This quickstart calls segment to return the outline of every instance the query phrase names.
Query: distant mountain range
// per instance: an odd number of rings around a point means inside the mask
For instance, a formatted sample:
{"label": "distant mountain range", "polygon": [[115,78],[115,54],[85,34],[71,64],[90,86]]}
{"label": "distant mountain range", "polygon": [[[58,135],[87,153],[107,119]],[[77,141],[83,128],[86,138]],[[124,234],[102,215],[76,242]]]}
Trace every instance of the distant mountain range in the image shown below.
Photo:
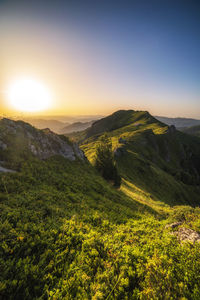
{"label": "distant mountain range", "polygon": [[90,127],[95,121],[93,119],[92,121],[86,122],[76,122],[66,126],[61,129],[60,132],[61,134],[65,134],[74,132],[78,132],[86,129]]}
{"label": "distant mountain range", "polygon": [[66,126],[70,124],[71,123],[66,123],[56,120],[36,119],[32,119],[28,118],[23,120],[28,122],[35,127],[39,129],[43,129],[48,128],[56,133],[60,133],[61,129]]}
{"label": "distant mountain range", "polygon": [[182,117],[174,118],[158,116],[155,116],[155,118],[164,123],[168,125],[174,125],[177,129],[181,129],[198,125],[200,125],[200,120],[196,119],[188,118],[180,118]]}
{"label": "distant mountain range", "polygon": [[65,116],[67,117],[60,117],[58,116],[51,119],[47,118],[25,118],[23,119],[24,121],[29,123],[39,129],[43,129],[48,128],[56,133],[60,134],[71,133],[71,132],[84,130],[90,126],[94,121],[101,118],[100,116],[81,116],[71,117]]}

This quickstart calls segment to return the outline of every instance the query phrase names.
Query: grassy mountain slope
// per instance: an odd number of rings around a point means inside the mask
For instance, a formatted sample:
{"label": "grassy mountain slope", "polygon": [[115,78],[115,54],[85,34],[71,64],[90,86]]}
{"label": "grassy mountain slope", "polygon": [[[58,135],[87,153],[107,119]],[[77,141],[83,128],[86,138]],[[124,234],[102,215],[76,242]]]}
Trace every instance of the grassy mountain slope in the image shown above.
{"label": "grassy mountain slope", "polygon": [[164,204],[174,205],[182,203],[196,204],[200,202],[199,195],[199,188],[195,186],[199,184],[200,164],[199,163],[200,143],[197,138],[193,138],[180,132],[176,131],[174,127],[170,127],[158,121],[147,112],[123,111],[119,111],[108,117],[96,122],[84,133],[87,138],[83,141],[81,146],[89,160],[93,162],[95,155],[95,151],[99,137],[103,134],[107,124],[110,124],[107,131],[112,140],[113,146],[113,151],[115,151],[118,168],[124,180],[122,187],[130,195],[136,196],[142,190],[140,198],[144,199],[144,191],[146,194],[148,204],[150,197],[156,206],[156,203],[161,202]]}
{"label": "grassy mountain slope", "polygon": [[[172,232],[176,230],[165,225],[177,221],[185,226],[200,232],[200,209],[187,206],[169,206],[170,200],[175,204],[174,191],[186,197],[183,202],[183,196],[176,203],[187,203],[188,198],[196,195],[193,187],[186,186],[161,168],[166,156],[160,156],[154,164],[150,159],[151,151],[143,147],[149,132],[160,135],[163,131],[165,136],[169,129],[164,125],[144,113],[138,113],[140,119],[139,124],[127,124],[110,132],[114,147],[126,147],[117,158],[120,170],[123,174],[124,180],[121,190],[117,190],[104,180],[88,162],[79,158],[72,161],[58,154],[45,159],[31,155],[21,160],[16,173],[0,173],[0,209],[1,213],[0,226],[0,299],[143,299],[199,299],[200,295],[199,276],[200,272],[199,243],[192,244],[186,243],[182,245]],[[98,142],[98,136],[90,136],[83,148],[92,156],[89,147]],[[16,132],[14,143],[19,146],[21,156],[26,147]],[[161,197],[168,190],[169,196]],[[124,138],[119,141],[121,134]]]}
{"label": "grassy mountain slope", "polygon": [[[140,125],[149,124],[156,121],[158,123],[148,112],[144,111],[139,111],[127,110],[129,111],[123,110],[121,110],[116,112],[109,116],[95,122],[86,132],[86,138],[99,134],[116,130],[121,128],[125,128],[122,131],[126,132],[128,128],[132,129]],[[165,125],[160,122],[160,126],[164,126]]]}
{"label": "grassy mountain slope", "polygon": [[[43,161],[35,160],[24,163],[19,173],[0,175],[1,240],[0,257],[1,272],[0,277],[0,294],[2,299],[127,299],[159,299],[160,292],[165,297],[198,297],[200,293],[197,279],[200,269],[199,252],[200,244],[181,246],[175,237],[169,233],[172,229],[165,229],[165,225],[173,221],[182,221],[184,226],[200,230],[199,217],[200,213],[198,209],[182,207],[175,209],[173,214],[160,214],[146,206],[128,197],[121,191],[116,190],[104,181],[89,164],[78,161],[71,162],[65,158],[57,157]],[[190,277],[185,277],[186,272]],[[184,263],[187,256],[187,264]]]}

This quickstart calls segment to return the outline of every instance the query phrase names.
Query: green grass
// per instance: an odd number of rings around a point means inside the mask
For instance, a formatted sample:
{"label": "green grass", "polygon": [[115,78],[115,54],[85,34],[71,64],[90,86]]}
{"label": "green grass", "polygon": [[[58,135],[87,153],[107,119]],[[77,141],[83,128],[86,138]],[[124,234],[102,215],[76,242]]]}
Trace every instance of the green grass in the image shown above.
{"label": "green grass", "polygon": [[[160,210],[153,203],[149,206],[150,195],[142,190],[137,189],[128,182],[123,183],[135,192],[130,198],[125,190],[116,190],[100,177],[96,171],[88,163],[78,162],[71,162],[59,157],[43,162],[36,160],[24,163],[20,172],[15,174],[5,174],[0,176],[1,242],[1,255],[0,294],[3,299],[154,299],[159,299],[161,291],[164,298],[175,297],[189,297],[193,299],[199,295],[200,290],[197,284],[200,271],[199,250],[199,245],[190,245],[180,246],[177,240],[165,228],[166,223],[182,219],[186,225],[200,231],[199,210],[187,207],[172,208],[163,206],[159,202]],[[187,264],[184,263],[187,256]]]}
{"label": "green grass", "polygon": [[[59,156],[43,161],[31,157],[15,156],[19,172],[12,174],[0,174],[0,209],[1,213],[0,226],[0,299],[95,299],[200,299],[200,259],[199,255],[200,244],[180,243],[172,233],[175,229],[165,228],[166,224],[178,221],[182,222],[181,226],[188,227],[200,232],[200,215],[199,202],[199,187],[193,184],[185,184],[178,176],[184,171],[191,172],[186,160],[184,166],[180,165],[180,142],[184,145],[187,153],[192,148],[195,154],[198,154],[199,146],[197,139],[178,132],[174,135],[170,133],[167,126],[157,121],[146,112],[138,112],[128,111],[127,115],[121,111],[108,120],[112,124],[108,133],[113,143],[113,150],[119,146],[125,149],[124,155],[117,157],[117,166],[123,178],[121,188],[116,189],[102,178],[90,163],[77,160],[72,162]],[[82,148],[92,164],[98,140],[101,134],[100,131],[82,142]],[[170,162],[166,162],[166,142],[170,156]],[[120,137],[126,140],[125,145],[119,142]],[[20,149],[19,153],[23,153],[23,144],[19,143]],[[107,120],[103,120],[103,126],[107,124]]]}

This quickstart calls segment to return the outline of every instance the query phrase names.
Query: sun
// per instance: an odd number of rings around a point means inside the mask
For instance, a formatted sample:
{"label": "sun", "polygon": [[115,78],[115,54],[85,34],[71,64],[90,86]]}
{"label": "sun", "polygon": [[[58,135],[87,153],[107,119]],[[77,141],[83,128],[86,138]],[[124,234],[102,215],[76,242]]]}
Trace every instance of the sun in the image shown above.
{"label": "sun", "polygon": [[8,96],[8,100],[13,109],[20,111],[27,112],[36,112],[45,110],[49,108],[51,104],[51,96],[47,88],[41,83],[35,80],[24,78],[26,79],[21,79],[17,80],[11,84],[10,85],[7,92]]}

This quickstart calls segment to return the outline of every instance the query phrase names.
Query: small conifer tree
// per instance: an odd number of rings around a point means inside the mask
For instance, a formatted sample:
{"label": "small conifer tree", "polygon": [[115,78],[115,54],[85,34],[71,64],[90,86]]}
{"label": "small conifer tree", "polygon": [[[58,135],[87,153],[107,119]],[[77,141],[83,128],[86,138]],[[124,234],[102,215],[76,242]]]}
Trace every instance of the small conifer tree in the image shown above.
{"label": "small conifer tree", "polygon": [[96,149],[95,164],[96,169],[97,169],[106,180],[111,180],[113,181],[115,186],[119,187],[121,183],[121,178],[119,174],[118,173],[116,165],[114,160],[114,156],[112,150],[112,143],[110,138],[106,135],[102,136]]}

